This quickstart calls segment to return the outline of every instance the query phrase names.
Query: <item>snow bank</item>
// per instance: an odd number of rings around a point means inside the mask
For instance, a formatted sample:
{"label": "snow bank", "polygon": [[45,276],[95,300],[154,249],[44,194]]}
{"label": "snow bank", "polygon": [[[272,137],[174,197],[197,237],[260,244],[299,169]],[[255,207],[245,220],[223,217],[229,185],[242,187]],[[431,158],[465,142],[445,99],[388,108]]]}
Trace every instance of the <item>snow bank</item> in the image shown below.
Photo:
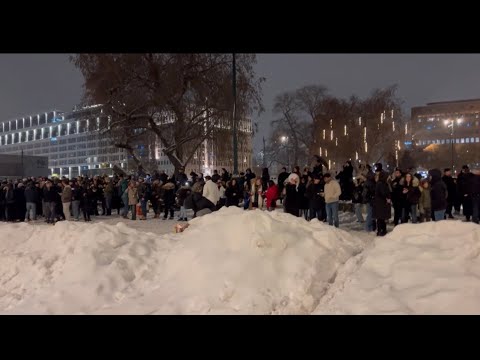
{"label": "snow bank", "polygon": [[184,233],[159,236],[135,230],[122,223],[115,225],[61,222],[52,227],[23,224],[0,224],[0,313],[93,314],[233,314],[308,313],[315,309],[319,300],[335,277],[338,268],[352,256],[362,251],[364,243],[345,232],[314,221],[310,223],[280,212],[245,211],[226,207],[217,213],[191,220],[191,225]]}
{"label": "snow bank", "polygon": [[372,247],[348,261],[338,274],[335,283],[321,300],[315,314],[480,314],[480,225],[449,221],[421,224],[408,224],[400,225],[384,238],[377,238]]}

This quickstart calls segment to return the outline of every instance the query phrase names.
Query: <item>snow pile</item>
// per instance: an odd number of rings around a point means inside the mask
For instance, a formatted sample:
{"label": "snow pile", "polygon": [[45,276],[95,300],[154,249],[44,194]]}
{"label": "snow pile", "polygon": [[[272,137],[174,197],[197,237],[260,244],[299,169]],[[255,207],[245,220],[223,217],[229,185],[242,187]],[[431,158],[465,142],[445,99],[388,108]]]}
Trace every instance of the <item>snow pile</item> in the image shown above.
{"label": "snow pile", "polygon": [[0,313],[99,314],[268,314],[273,313],[302,314],[312,312],[334,278],[338,268],[350,258],[363,250],[363,243],[345,232],[314,221],[310,223],[280,212],[245,211],[234,208],[226,208],[216,213],[192,220],[188,229],[179,234],[156,235],[132,229],[121,223],[114,226],[100,223],[91,224],[62,222],[52,227],[23,224],[0,224]]}
{"label": "snow pile", "polygon": [[315,312],[317,314],[480,314],[480,228],[477,224],[446,221],[421,224],[408,224],[400,225],[384,238],[377,238],[372,247],[348,261],[339,273],[334,284],[322,299]]}

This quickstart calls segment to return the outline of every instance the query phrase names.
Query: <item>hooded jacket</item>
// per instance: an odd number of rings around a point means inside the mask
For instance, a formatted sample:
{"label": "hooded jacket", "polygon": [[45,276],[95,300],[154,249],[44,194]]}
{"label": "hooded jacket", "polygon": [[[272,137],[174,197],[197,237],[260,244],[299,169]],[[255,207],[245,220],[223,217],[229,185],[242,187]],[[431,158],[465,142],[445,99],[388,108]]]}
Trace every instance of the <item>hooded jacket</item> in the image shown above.
{"label": "hooded jacket", "polygon": [[447,188],[445,184],[441,179],[442,175],[440,169],[433,169],[428,172],[431,177],[431,200],[432,210],[435,211],[445,210],[447,206],[447,201],[448,193]]}

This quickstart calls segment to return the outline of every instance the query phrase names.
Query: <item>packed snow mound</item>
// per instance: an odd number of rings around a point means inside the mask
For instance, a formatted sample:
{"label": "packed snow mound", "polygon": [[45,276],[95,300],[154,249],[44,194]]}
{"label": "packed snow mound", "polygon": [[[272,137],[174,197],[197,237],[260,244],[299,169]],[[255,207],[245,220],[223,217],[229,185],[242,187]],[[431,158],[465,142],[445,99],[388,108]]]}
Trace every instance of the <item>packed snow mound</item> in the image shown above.
{"label": "packed snow mound", "polygon": [[377,238],[372,246],[359,255],[349,260],[339,272],[335,283],[321,300],[315,314],[480,314],[480,226],[470,223],[441,221],[421,224],[405,224],[395,227],[394,231],[383,238]]}
{"label": "packed snow mound", "polygon": [[191,220],[189,228],[182,233],[159,236],[132,229],[123,223],[115,225],[61,222],[53,226],[34,226],[27,224],[0,224],[0,313],[23,314],[305,314],[313,311],[335,277],[338,268],[350,258],[363,250],[364,244],[347,233],[316,221],[309,222],[280,212],[244,211],[237,208],[223,208],[218,212]]}

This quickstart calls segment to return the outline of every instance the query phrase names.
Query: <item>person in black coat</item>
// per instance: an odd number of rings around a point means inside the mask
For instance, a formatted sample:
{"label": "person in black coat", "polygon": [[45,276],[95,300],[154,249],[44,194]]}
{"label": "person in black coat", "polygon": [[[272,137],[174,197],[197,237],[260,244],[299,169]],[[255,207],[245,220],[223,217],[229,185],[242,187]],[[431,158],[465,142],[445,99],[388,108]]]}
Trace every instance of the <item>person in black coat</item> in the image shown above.
{"label": "person in black coat", "polygon": [[399,182],[402,188],[403,210],[402,223],[408,222],[409,213],[412,223],[417,223],[417,212],[418,204],[421,194],[419,187],[419,180],[415,177],[410,174],[412,173],[407,173],[403,179]]}
{"label": "person in black coat", "polygon": [[298,187],[299,208],[301,215],[299,216],[303,215],[306,221],[307,220],[309,219],[309,200],[306,194],[307,185],[308,179],[308,177],[304,176],[303,175],[300,179],[300,183]]}
{"label": "person in black coat", "polygon": [[471,182],[471,178],[473,175],[470,171],[468,166],[464,165],[462,168],[462,172],[458,175],[457,184],[457,189],[463,209],[463,214],[466,218],[467,223],[470,219],[472,214],[472,210],[471,188],[470,190]]}
{"label": "person in black coat", "polygon": [[175,194],[175,186],[174,181],[173,179],[169,179],[169,180],[166,184],[162,186],[163,191],[164,189],[163,195],[164,207],[165,211],[163,219],[166,220],[169,212],[170,212],[170,220],[174,220],[174,216]]}
{"label": "person in black coat", "polygon": [[391,196],[394,212],[394,226],[397,226],[399,222],[404,220],[403,214],[403,188],[400,184],[403,178],[401,170],[397,168],[394,173],[392,177],[389,179],[391,191],[392,191]]}
{"label": "person in black coat", "polygon": [[24,192],[26,205],[27,209],[26,210],[26,220],[29,221],[36,220],[36,209],[37,203],[39,198],[37,189],[33,183],[29,183]]}
{"label": "person in black coat", "polygon": [[375,179],[375,175],[369,168],[365,176],[366,180],[364,184],[362,195],[362,199],[367,209],[367,216],[365,224],[365,229],[367,232],[376,231],[376,222],[373,216],[373,209],[374,205],[376,184]]}
{"label": "person in black coat", "polygon": [[262,173],[261,182],[262,180],[262,189],[266,190],[268,187],[268,183],[270,179],[270,177],[269,173],[268,168],[263,168]]}
{"label": "person in black coat", "polygon": [[381,171],[377,171],[375,176],[376,180],[375,190],[375,194],[373,210],[373,218],[376,219],[377,225],[377,236],[385,236],[387,232],[386,225],[386,220],[390,219],[391,215],[391,196],[390,189],[388,185],[388,173]]}
{"label": "person in black coat", "polygon": [[285,166],[284,168],[283,166],[282,171],[278,176],[278,184],[280,200],[281,204],[283,199],[282,194],[283,194],[284,184],[287,179],[289,175],[288,171],[287,173]]}
{"label": "person in black coat", "polygon": [[25,222],[26,206],[25,193],[24,195],[25,188],[23,183],[19,183],[15,189],[14,188],[15,206],[15,219],[16,221]]}
{"label": "person in black coat", "polygon": [[43,192],[46,209],[46,222],[50,224],[54,224],[56,220],[56,215],[57,199],[60,195],[56,192],[56,188],[55,188],[50,180],[47,180],[44,187]]}
{"label": "person in black coat", "polygon": [[204,197],[201,193],[197,192],[193,192],[188,196],[187,196],[185,200],[184,205],[186,209],[192,209],[194,213],[193,218],[197,217],[197,212],[212,212],[216,210],[216,206],[211,201]]}
{"label": "person in black coat", "polygon": [[297,174],[291,174],[288,179],[289,181],[285,186],[285,192],[286,190],[284,205],[285,212],[297,217],[301,216],[300,215],[300,200],[298,190],[300,180]]}
{"label": "person in black coat", "polygon": [[453,219],[452,209],[453,209],[456,197],[457,197],[456,185],[454,180],[452,176],[451,170],[450,168],[446,168],[445,170],[444,168],[444,174],[442,178],[442,181],[446,184],[448,193],[447,204],[446,215],[448,215],[448,218]]}
{"label": "person in black coat", "polygon": [[94,190],[92,186],[85,185],[85,186],[81,188],[81,194],[82,198],[81,199],[80,204],[85,222],[90,222],[91,220],[91,214],[93,211],[93,207],[98,205],[97,204],[97,197]]}
{"label": "person in black coat", "polygon": [[320,221],[323,221],[325,217],[325,199],[320,194],[324,192],[324,185],[322,177],[318,174],[314,176],[313,182],[310,183],[307,188],[306,195],[309,200],[309,209],[310,213],[309,220],[316,218]]}
{"label": "person in black coat", "polygon": [[447,198],[448,196],[447,187],[441,178],[442,176],[440,169],[433,169],[429,171],[431,187],[431,204],[432,210],[434,214],[434,221],[444,220],[445,211],[447,207]]}
{"label": "person in black coat", "polygon": [[227,207],[232,206],[238,207],[239,203],[240,193],[236,180],[237,179],[232,179],[229,183],[228,181],[227,187],[225,191],[226,201],[226,205]]}

